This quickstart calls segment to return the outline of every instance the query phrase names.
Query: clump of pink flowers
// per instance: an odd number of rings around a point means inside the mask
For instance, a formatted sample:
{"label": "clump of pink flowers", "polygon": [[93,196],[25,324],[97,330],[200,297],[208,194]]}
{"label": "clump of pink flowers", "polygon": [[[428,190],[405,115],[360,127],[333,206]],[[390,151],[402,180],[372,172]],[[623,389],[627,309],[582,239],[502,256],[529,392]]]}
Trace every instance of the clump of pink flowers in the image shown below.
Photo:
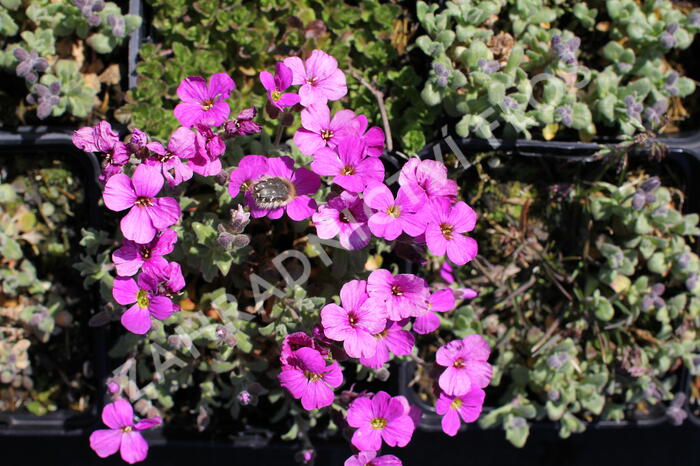
{"label": "clump of pink flowers", "polygon": [[[230,199],[241,198],[238,214],[249,219],[285,220],[300,230],[311,227],[322,241],[337,240],[341,248],[353,252],[370,247],[375,239],[428,251],[443,263],[441,274],[449,284],[455,283],[452,266],[465,265],[477,255],[477,242],[467,234],[476,227],[477,214],[459,198],[457,185],[441,162],[411,158],[397,175],[398,186],[391,189],[382,159],[386,135],[379,127],[370,127],[368,117],[343,108],[331,114],[330,103],[347,95],[346,77],[334,57],[315,49],[306,59],[291,56],[276,64],[274,74],[264,70],[258,75],[267,95],[267,114],[280,122],[277,143],[298,112],[301,123],[290,139],[302,154],[311,158],[307,168],[288,155],[247,154],[233,167],[226,167],[228,140],[261,132],[255,108],[245,109],[232,119],[228,101],[236,85],[227,73],[216,73],[207,79],[195,75],[182,80],[176,92],[181,101],[173,111],[180,125],[166,142],[152,141],[146,133],[135,128],[124,143],[106,122],[74,132],[73,142],[79,149],[103,154],[103,201],[108,210],[125,213],[119,225],[124,240],[111,256],[117,276],[111,291],[115,302],[123,307],[120,319],[126,330],[142,336],[167,324],[168,319],[180,310],[178,297],[187,285],[180,265],[167,259],[177,247],[181,208],[175,195],[182,185],[198,177],[213,177],[218,183],[227,182]],[[439,316],[454,309],[459,300],[472,298],[476,293],[445,288],[433,291],[419,273],[400,273],[379,268],[365,276],[350,280],[339,288],[339,301],[326,303],[313,327],[287,335],[281,340],[277,380],[290,396],[287,403],[298,403],[306,410],[333,410],[347,413],[345,421],[353,430],[350,443],[357,450],[344,465],[401,465],[397,456],[380,454],[382,446],[406,447],[420,423],[421,411],[402,397],[383,392],[337,392],[344,382],[343,364],[352,359],[372,370],[383,370],[393,358],[415,355],[416,337],[436,331],[442,322]],[[440,376],[436,411],[443,416],[443,431],[454,436],[462,423],[473,422],[480,414],[492,371],[488,360],[490,348],[481,336],[472,335],[446,344],[437,351],[436,363],[445,368]],[[132,405],[120,398],[105,407],[102,418],[110,429],[93,432],[89,443],[101,458],[119,451],[129,464],[146,458],[148,446],[138,431],[160,424],[160,417],[134,422]],[[237,397],[241,406],[251,405],[251,394],[244,390]],[[122,387],[112,380],[107,387],[117,399]],[[314,459],[312,448],[302,455],[307,463]]]}

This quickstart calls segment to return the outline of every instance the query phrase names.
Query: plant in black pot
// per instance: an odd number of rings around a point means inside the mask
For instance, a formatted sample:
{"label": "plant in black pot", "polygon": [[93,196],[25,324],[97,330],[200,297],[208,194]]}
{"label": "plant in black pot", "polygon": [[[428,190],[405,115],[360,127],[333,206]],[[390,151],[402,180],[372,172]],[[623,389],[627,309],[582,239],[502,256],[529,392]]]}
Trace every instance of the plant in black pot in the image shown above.
{"label": "plant in black pot", "polygon": [[546,2],[539,0],[512,2],[495,0],[479,2],[446,2],[444,7],[418,2],[418,17],[426,33],[415,41],[418,47],[434,61],[421,95],[430,106],[442,105],[446,114],[455,120],[457,134],[463,137],[493,138],[495,134],[505,138],[570,139],[589,140],[595,137],[628,136],[649,128],[671,131],[684,127],[678,122],[688,116],[687,105],[695,106],[687,98],[695,91],[695,81],[683,75],[686,60],[679,59],[679,53],[690,46],[700,26],[700,10],[690,10],[677,2],[649,0],[641,2],[630,0],[573,2]]}
{"label": "plant in black pot", "polygon": [[[683,391],[683,366],[691,368],[698,343],[695,337],[698,300],[697,274],[700,263],[692,248],[692,237],[698,233],[698,215],[681,213],[686,202],[684,194],[692,184],[696,172],[683,170],[671,157],[661,164],[641,157],[578,159],[542,154],[532,157],[498,153],[483,153],[472,157],[473,166],[459,178],[466,199],[481,215],[474,234],[481,248],[470,269],[457,268],[438,260],[432,263],[433,281],[456,291],[459,301],[455,312],[441,315],[439,337],[432,336],[417,345],[427,352],[453,338],[483,333],[494,349],[494,374],[485,405],[493,408],[478,421],[482,427],[503,426],[508,439],[516,446],[524,446],[531,426],[554,421],[562,438],[583,430],[589,425],[658,424],[675,413],[675,404],[664,404]],[[434,360],[419,353],[412,366],[403,367],[407,397],[424,403],[423,427],[439,431],[441,419],[434,411]],[[455,157],[449,154],[448,165],[459,168]]]}
{"label": "plant in black pot", "polygon": [[24,429],[29,434],[51,431],[57,433],[69,428],[87,425],[95,411],[98,390],[95,381],[95,351],[85,351],[93,345],[92,334],[87,325],[93,306],[92,298],[81,288],[79,275],[71,266],[79,249],[80,228],[93,223],[88,206],[86,186],[90,184],[90,177],[62,150],[54,146],[49,153],[36,146],[32,149],[4,146],[0,158],[0,256],[0,336],[0,432],[5,433]]}
{"label": "plant in black pot", "polygon": [[3,72],[3,85],[0,92],[2,126],[16,126],[63,115],[84,120],[93,114],[104,117],[111,108],[110,102],[119,101],[124,90],[120,85],[122,76],[126,71],[120,55],[114,51],[141,23],[141,18],[131,14],[124,15],[117,4],[100,0],[51,1],[45,0],[27,2],[8,0],[0,4],[0,36],[2,43],[0,54],[0,68]]}
{"label": "plant in black pot", "polygon": [[[314,463],[313,441],[345,434],[354,448],[353,462],[367,462],[378,456],[396,464],[396,457],[382,454],[382,448],[408,445],[421,413],[402,396],[391,393],[389,361],[415,351],[411,322],[429,314],[430,290],[419,274],[402,273],[396,250],[414,243],[426,243],[434,253],[464,264],[474,257],[477,245],[469,236],[477,216],[458,196],[458,184],[448,179],[445,164],[414,158],[392,174],[384,163],[385,133],[378,127],[370,127],[366,116],[339,105],[348,91],[346,75],[332,56],[315,49],[308,57],[288,57],[258,76],[267,94],[266,112],[275,127],[275,141],[263,130],[262,117],[252,108],[230,113],[235,81],[225,73],[184,78],[176,88],[180,101],[172,112],[180,125],[167,140],[156,140],[137,128],[123,141],[106,121],[74,132],[75,146],[103,155],[103,202],[110,214],[108,232],[86,231],[83,244],[88,247],[78,267],[88,283],[99,282],[105,307],[91,322],[121,331],[110,355],[118,361],[106,382],[110,400],[103,410],[106,427],[91,433],[90,445],[101,458],[120,451],[123,460],[145,460],[148,448],[140,431],[164,423],[164,429],[145,435],[170,440],[202,439],[241,445],[265,446],[276,439],[295,440],[304,464]],[[473,360],[484,372],[479,375],[460,374],[460,388],[474,388],[471,416],[478,417],[490,374],[486,341],[472,334],[480,350],[478,356],[463,355],[460,364]],[[447,386],[445,396],[462,396]]]}

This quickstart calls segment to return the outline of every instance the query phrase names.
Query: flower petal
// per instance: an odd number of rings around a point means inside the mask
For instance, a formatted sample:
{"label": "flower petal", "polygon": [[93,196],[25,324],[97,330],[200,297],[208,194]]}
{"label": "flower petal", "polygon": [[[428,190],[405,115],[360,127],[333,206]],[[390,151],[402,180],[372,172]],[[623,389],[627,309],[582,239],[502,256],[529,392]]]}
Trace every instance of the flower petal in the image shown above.
{"label": "flower petal", "polygon": [[151,319],[150,314],[147,308],[142,308],[135,304],[135,305],[128,309],[121,317],[121,323],[126,329],[133,333],[141,335],[146,334],[151,328]]}
{"label": "flower petal", "polygon": [[134,279],[123,277],[115,277],[113,287],[112,294],[117,303],[124,305],[135,304],[139,288]]}
{"label": "flower petal", "polygon": [[120,428],[133,425],[134,416],[133,409],[130,403],[123,399],[119,399],[104,406],[101,417],[104,424],[113,429],[120,429]]}
{"label": "flower petal", "polygon": [[134,190],[131,179],[126,175],[121,173],[111,176],[105,185],[103,196],[104,201],[107,208],[114,211],[121,211],[129,208],[133,206],[137,196]]}
{"label": "flower petal", "polygon": [[132,431],[122,435],[120,451],[121,457],[126,463],[133,464],[145,460],[148,453],[148,445],[142,435],[137,431]]}
{"label": "flower petal", "polygon": [[91,447],[100,458],[105,458],[117,452],[120,447],[122,434],[120,430],[115,430],[102,429],[92,432],[89,439]]}

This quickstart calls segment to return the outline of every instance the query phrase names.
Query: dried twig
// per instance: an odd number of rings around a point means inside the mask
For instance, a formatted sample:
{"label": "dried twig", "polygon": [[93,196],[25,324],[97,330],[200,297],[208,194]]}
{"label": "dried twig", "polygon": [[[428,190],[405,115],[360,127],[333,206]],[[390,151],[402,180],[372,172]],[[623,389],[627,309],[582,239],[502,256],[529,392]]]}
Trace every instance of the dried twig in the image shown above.
{"label": "dried twig", "polygon": [[366,80],[350,65],[348,72],[372,93],[377,101],[382,119],[382,126],[383,124],[386,140],[386,148],[390,153],[393,149],[393,144],[391,131],[384,101],[384,93],[378,89]]}

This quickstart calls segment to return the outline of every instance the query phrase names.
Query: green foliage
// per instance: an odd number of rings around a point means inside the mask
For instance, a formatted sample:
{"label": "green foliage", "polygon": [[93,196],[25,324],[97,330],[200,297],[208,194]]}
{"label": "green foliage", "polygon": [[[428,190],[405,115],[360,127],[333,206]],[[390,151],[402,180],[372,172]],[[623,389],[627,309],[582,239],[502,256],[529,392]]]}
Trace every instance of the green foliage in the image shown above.
{"label": "green foliage", "polygon": [[445,8],[419,1],[417,7],[419,21],[427,33],[417,38],[416,45],[433,60],[433,67],[421,94],[427,105],[436,106],[441,103],[447,116],[460,118],[455,129],[460,136],[492,137],[494,127],[506,138],[521,134],[530,139],[534,130],[547,141],[566,129],[587,140],[603,131],[617,135],[631,135],[646,128],[657,130],[668,125],[663,116],[685,112],[679,99],[694,93],[695,81],[679,76],[672,52],[688,48],[700,26],[697,20],[699,9],[687,15],[670,1],[640,2],[633,0],[566,2],[488,0],[482,1],[446,2]]}
{"label": "green foliage", "polygon": [[[0,52],[0,67],[13,73],[23,80],[29,93],[28,102],[37,109],[37,117],[42,120],[50,115],[56,117],[66,114],[85,119],[100,102],[96,97],[103,83],[113,83],[114,77],[98,78],[95,73],[101,71],[96,59],[90,59],[90,51],[102,55],[111,54],[141,23],[141,18],[133,15],[122,15],[120,8],[114,2],[106,2],[101,9],[85,14],[71,1],[38,0],[30,2],[5,1],[0,6],[0,36],[3,40],[4,47]],[[11,111],[18,113],[21,120],[25,118],[24,95],[18,95],[17,89],[2,89],[2,104],[7,113],[6,119],[12,121]],[[37,54],[31,59],[44,61],[33,66],[24,58],[24,54]],[[47,98],[44,87],[49,88],[53,82],[56,89],[51,93],[56,98]],[[83,50],[85,43],[90,49]]]}
{"label": "green foliage", "polygon": [[406,47],[414,28],[404,8],[400,4],[362,1],[357,4],[340,1],[296,0],[292,2],[242,2],[238,0],[202,0],[194,3],[177,0],[151,0],[155,15],[153,22],[156,43],[142,45],[138,68],[139,86],[129,93],[128,104],[120,110],[120,120],[163,139],[178,125],[171,112],[178,101],[176,90],[180,81],[190,75],[208,76],[216,72],[226,71],[233,77],[238,89],[232,112],[251,106],[262,108],[266,100],[265,92],[258,80],[259,71],[273,69],[275,62],[291,55],[307,56],[312,49],[321,49],[337,58],[348,79],[348,93],[341,106],[366,115],[371,124],[382,126],[377,98],[350,73],[351,69],[383,94],[393,136],[394,146],[407,152],[416,151],[425,145],[427,128],[432,121],[434,112],[414,97],[421,80],[410,65]]}
{"label": "green foliage", "polygon": [[[481,333],[494,349],[490,360],[494,367],[492,386],[486,392],[499,395],[490,402],[494,409],[485,413],[479,422],[483,427],[502,426],[513,445],[523,446],[528,436],[528,421],[557,421],[561,438],[585,430],[586,423],[602,420],[613,421],[665,415],[664,400],[672,400],[680,375],[679,366],[694,370],[693,356],[700,348],[696,334],[700,318],[700,283],[699,278],[700,259],[692,250],[699,231],[697,214],[682,214],[684,197],[672,183],[678,173],[645,163],[643,168],[663,174],[663,182],[637,167],[615,174],[620,161],[615,156],[590,168],[547,160],[547,174],[540,166],[515,157],[506,167],[497,162],[499,154],[484,154],[476,157],[474,173],[461,180],[466,201],[481,215],[473,235],[480,245],[476,265],[456,270],[457,286],[474,288],[480,294],[472,300],[459,301],[453,314],[441,316],[440,342]],[[420,356],[430,360],[430,340],[417,340]]]}

